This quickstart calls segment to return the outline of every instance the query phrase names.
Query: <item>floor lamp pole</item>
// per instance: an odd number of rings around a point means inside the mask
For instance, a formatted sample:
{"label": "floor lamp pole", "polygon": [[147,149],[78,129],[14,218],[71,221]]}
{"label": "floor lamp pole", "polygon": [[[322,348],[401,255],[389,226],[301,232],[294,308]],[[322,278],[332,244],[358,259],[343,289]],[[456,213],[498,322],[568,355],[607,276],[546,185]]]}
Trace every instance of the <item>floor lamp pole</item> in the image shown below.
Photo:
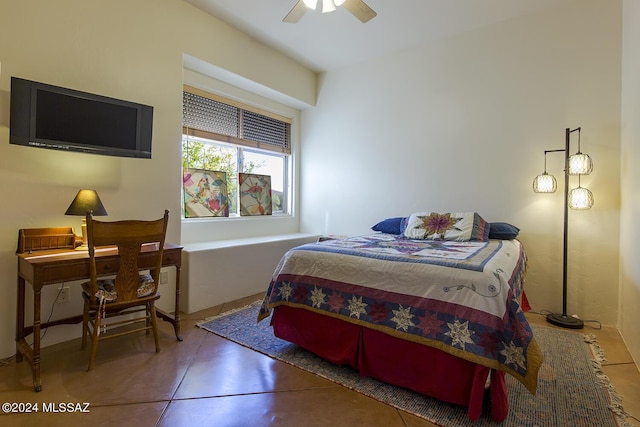
{"label": "floor lamp pole", "polygon": [[569,174],[570,133],[574,131],[579,130],[579,128],[572,130],[569,128],[566,129],[565,158],[565,168],[564,173],[565,177],[564,188],[564,224],[563,247],[563,271],[562,314],[553,313],[548,314],[546,318],[548,322],[557,326],[574,329],[582,329],[584,325],[582,320],[572,317],[567,314],[567,293],[568,283],[567,279],[568,251],[568,208]]}

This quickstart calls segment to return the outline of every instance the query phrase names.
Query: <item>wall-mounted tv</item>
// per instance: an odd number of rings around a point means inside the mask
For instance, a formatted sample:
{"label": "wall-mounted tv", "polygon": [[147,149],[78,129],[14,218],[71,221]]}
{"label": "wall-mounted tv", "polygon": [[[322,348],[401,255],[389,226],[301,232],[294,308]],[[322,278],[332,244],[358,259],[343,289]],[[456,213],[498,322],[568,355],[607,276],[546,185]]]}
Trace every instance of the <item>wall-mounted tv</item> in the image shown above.
{"label": "wall-mounted tv", "polygon": [[10,132],[10,143],[27,146],[114,156],[141,158],[151,158],[153,107],[145,105],[18,78],[11,77]]}

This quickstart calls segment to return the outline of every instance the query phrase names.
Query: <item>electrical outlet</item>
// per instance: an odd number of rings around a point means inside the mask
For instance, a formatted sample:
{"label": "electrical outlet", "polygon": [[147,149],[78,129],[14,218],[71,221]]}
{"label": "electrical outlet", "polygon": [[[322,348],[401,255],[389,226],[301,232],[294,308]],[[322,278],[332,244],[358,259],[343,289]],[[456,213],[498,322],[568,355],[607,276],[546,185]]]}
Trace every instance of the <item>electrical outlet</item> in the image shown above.
{"label": "electrical outlet", "polygon": [[167,284],[168,282],[168,272],[165,271],[160,273],[160,284]]}
{"label": "electrical outlet", "polygon": [[62,288],[58,288],[59,293],[56,301],[59,305],[61,303],[65,303],[69,302],[70,295],[68,286],[63,286]]}

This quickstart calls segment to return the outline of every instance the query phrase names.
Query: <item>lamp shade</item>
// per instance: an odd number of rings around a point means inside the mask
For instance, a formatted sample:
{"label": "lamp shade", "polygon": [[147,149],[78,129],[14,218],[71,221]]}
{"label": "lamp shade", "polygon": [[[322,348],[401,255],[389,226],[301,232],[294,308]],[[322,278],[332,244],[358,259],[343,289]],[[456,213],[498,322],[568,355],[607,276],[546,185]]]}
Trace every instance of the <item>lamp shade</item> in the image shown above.
{"label": "lamp shade", "polygon": [[580,186],[571,190],[568,196],[568,204],[571,209],[582,210],[590,209],[594,203],[594,199],[593,195],[591,191]]}
{"label": "lamp shade", "polygon": [[96,191],[92,190],[81,189],[77,194],[65,213],[65,215],[75,215],[84,216],[91,211],[94,216],[106,216],[107,213]]}
{"label": "lamp shade", "polygon": [[534,192],[539,193],[551,193],[555,192],[557,187],[557,183],[555,177],[551,175],[546,172],[542,174],[537,176],[534,180],[533,184],[533,188]]}
{"label": "lamp shade", "polygon": [[591,173],[593,169],[593,164],[591,158],[586,154],[579,152],[569,157],[569,175],[586,175]]}

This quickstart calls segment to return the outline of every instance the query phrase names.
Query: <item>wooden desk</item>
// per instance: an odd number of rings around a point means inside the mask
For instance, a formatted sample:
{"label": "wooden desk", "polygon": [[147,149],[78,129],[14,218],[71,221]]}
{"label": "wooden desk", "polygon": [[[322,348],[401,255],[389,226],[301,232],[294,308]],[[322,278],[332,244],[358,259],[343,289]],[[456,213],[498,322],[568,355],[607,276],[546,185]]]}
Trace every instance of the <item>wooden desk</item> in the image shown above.
{"label": "wooden desk", "polygon": [[[18,292],[16,332],[16,361],[21,362],[24,356],[31,363],[34,389],[37,393],[42,390],[40,371],[40,329],[61,324],[73,324],[82,322],[82,314],[41,324],[41,291],[43,286],[89,278],[89,257],[86,251],[52,249],[18,254],[18,278],[17,282]],[[173,324],[176,337],[181,342],[179,309],[181,254],[183,247],[171,244],[165,244],[162,266],[174,266],[176,270],[175,309],[173,315],[157,309],[157,316]],[[118,256],[116,248],[98,248],[96,252],[96,264],[98,275],[106,275],[115,274],[118,269]],[[33,326],[25,326],[25,282],[29,282],[33,288],[34,293]],[[141,269],[150,268],[152,263],[153,255],[157,250],[157,244],[143,246],[138,262]],[[33,333],[33,346],[29,345],[24,338]]]}

